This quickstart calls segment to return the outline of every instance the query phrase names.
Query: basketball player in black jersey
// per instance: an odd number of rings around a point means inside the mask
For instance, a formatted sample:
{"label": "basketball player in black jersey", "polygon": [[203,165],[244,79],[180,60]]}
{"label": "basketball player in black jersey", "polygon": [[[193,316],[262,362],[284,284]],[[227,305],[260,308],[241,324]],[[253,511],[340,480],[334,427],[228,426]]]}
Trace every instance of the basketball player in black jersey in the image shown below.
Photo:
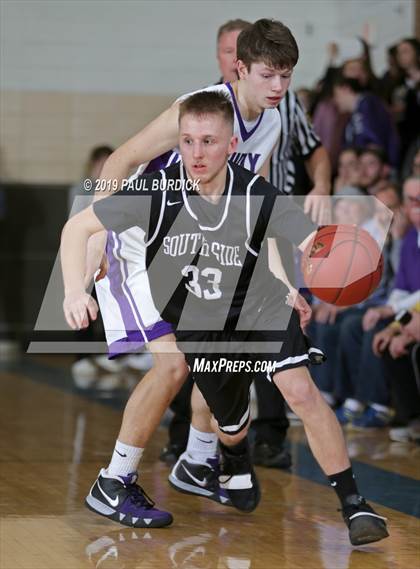
{"label": "basketball player in black jersey", "polygon": [[[295,93],[289,88],[278,106],[281,119],[281,129],[280,138],[273,153],[270,169],[270,182],[284,193],[304,194],[307,188],[296,187],[294,172],[294,160],[305,161],[313,187],[305,201],[305,211],[310,211],[312,219],[323,225],[328,224],[328,214],[321,206],[328,206],[328,201],[316,198],[330,194],[331,171],[328,156],[321,144],[301,106]],[[254,464],[283,469],[291,467],[291,456],[284,443],[289,425],[282,396],[268,381],[258,381],[253,384],[256,390],[258,414],[251,424],[251,430],[255,436],[253,451]],[[196,443],[196,437],[189,437],[190,430],[192,381],[190,376],[170,405],[173,414],[168,429],[169,439],[159,458],[172,466],[186,449],[188,440],[190,445]],[[220,27],[217,34],[217,58],[221,75],[219,83],[234,82],[237,78],[237,39],[241,31],[251,27],[252,23],[239,19],[227,21]],[[289,267],[287,274],[292,283],[294,273],[292,249],[287,253],[284,240],[281,246],[283,264]]]}
{"label": "basketball player in black jersey", "polygon": [[[147,235],[146,264],[156,305],[165,319],[173,324],[178,344],[184,351],[200,391],[212,413],[206,428],[213,428],[220,440],[222,460],[218,482],[231,504],[243,511],[252,511],[259,503],[259,486],[249,458],[246,437],[249,420],[249,388],[252,377],[239,365],[246,359],[268,359],[274,365],[268,375],[303,422],[310,447],[340,499],[352,544],[359,545],[380,540],[388,535],[384,518],[375,513],[358,491],[339,424],[312,381],[307,367],[314,352],[301,330],[297,312],[286,308],[284,288],[268,275],[266,238],[283,236],[303,250],[310,242],[314,227],[300,209],[287,197],[278,197],[278,191],[261,177],[226,161],[236,146],[231,103],[221,92],[201,92],[190,97],[180,105],[180,147],[182,163],[137,179],[137,188],[142,188],[144,200],[128,189],[88,208],[68,221],[63,231],[61,251],[65,291],[64,310],[67,322],[73,329],[84,327],[97,313],[96,302],[85,292],[84,279],[87,239],[107,227],[116,232],[138,225]],[[106,517],[134,525],[141,519],[149,527],[167,525],[173,521],[169,513],[158,510],[136,483],[136,476],[108,477],[105,472],[98,477],[87,499],[88,506]],[[172,474],[175,487],[183,492],[200,493],[188,488],[194,480],[197,487],[204,486],[213,469],[210,463],[205,473],[186,457]],[[233,364],[216,375],[196,368],[196,357],[204,355],[213,367],[220,361],[220,353]],[[267,347],[263,355],[255,355],[255,342],[263,342]],[[279,351],[269,351],[268,343],[283,342]],[[187,343],[193,346],[193,352],[187,351]],[[193,183],[198,177],[200,181],[198,188]],[[152,192],[153,186],[164,190]],[[286,329],[280,325],[287,321]]]}

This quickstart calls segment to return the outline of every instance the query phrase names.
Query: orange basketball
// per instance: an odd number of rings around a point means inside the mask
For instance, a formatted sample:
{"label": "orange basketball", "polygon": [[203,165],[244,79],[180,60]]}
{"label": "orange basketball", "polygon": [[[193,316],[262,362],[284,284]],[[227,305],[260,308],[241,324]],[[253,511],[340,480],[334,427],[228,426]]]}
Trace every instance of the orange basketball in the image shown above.
{"label": "orange basketball", "polygon": [[368,232],[354,225],[328,225],[319,229],[313,241],[307,247],[302,257],[302,270],[305,283],[312,293],[322,301],[339,306],[348,306],[360,303],[369,297],[379,284],[383,270],[383,258],[378,245]]}

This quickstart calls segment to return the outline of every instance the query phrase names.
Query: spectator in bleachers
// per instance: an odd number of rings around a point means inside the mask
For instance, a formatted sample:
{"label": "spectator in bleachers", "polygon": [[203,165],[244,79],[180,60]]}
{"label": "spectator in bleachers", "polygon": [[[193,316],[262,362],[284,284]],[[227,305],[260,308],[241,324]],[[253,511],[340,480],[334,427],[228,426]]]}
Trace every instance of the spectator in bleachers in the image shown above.
{"label": "spectator in bleachers", "polygon": [[371,217],[372,213],[372,205],[371,200],[365,200],[366,194],[360,188],[349,186],[342,188],[335,196],[336,198],[334,204],[334,222],[338,224],[349,224],[358,226],[368,231],[369,231],[372,226],[372,221]]}
{"label": "spectator in bleachers", "polygon": [[339,152],[341,147],[344,129],[349,117],[340,113],[335,104],[333,98],[333,86],[338,70],[336,65],[339,49],[336,43],[331,43],[327,45],[328,61],[328,65],[325,74],[318,82],[315,88],[312,106],[309,113],[312,115],[314,128],[322,143],[329,155],[332,166],[333,172],[336,172]]}
{"label": "spectator in bleachers", "polygon": [[399,179],[404,180],[411,176],[420,176],[420,133],[406,153],[404,159],[401,169],[399,173]]}
{"label": "spectator in bleachers", "polygon": [[419,303],[417,303],[413,309],[406,312],[410,319],[405,325],[401,325],[391,340],[388,348],[390,355],[395,359],[408,354],[411,344],[418,342],[420,342],[420,322]]}
{"label": "spectator in bleachers", "polygon": [[328,66],[324,75],[318,83],[314,93],[313,102],[311,112],[313,116],[314,128],[328,152],[333,166],[333,171],[336,171],[338,155],[342,146],[343,134],[350,115],[339,110],[335,104],[333,97],[333,89],[336,79],[341,75],[358,81],[365,90],[377,93],[379,84],[378,80],[374,75],[370,61],[369,46],[360,38],[344,40],[339,44],[331,43],[327,45],[328,59]]}
{"label": "spectator in bleachers", "polygon": [[359,154],[358,149],[349,147],[349,148],[342,150],[338,158],[338,169],[337,176],[334,181],[334,194],[337,194],[343,187],[359,187],[360,183],[360,177]]}
{"label": "spectator in bleachers", "polygon": [[342,424],[352,423],[357,428],[374,428],[386,426],[392,421],[393,415],[388,384],[384,381],[382,365],[372,352],[372,341],[376,328],[364,333],[362,326],[364,315],[369,306],[383,303],[391,291],[399,261],[401,242],[406,226],[399,219],[400,201],[398,189],[394,184],[384,184],[375,196],[394,214],[391,229],[388,233],[390,217],[388,210],[377,203],[373,222],[377,228],[376,233],[379,238],[387,237],[383,250],[384,266],[383,276],[378,287],[368,300],[363,304],[359,312],[351,314],[343,323],[340,332],[337,354],[337,372],[335,388],[335,396],[344,403],[336,412],[337,417]]}
{"label": "spectator in bleachers", "polygon": [[388,68],[382,76],[380,80],[380,89],[382,98],[386,101],[386,103],[392,107],[395,101],[395,95],[399,88],[403,84],[404,76],[403,71],[398,63],[397,56],[397,44],[392,46],[387,49],[387,58]]}
{"label": "spectator in bleachers", "polygon": [[354,79],[362,86],[364,90],[380,95],[380,82],[373,71],[370,53],[370,47],[366,41],[359,37],[352,41],[356,44],[359,43],[358,52],[359,50],[358,57],[345,61],[341,69],[341,75],[347,78]]}
{"label": "spectator in bleachers", "polygon": [[419,147],[416,152],[413,159],[411,167],[411,175],[415,177],[419,177],[420,179],[420,139],[419,141]]}
{"label": "spectator in bleachers", "polygon": [[368,310],[363,320],[363,329],[367,331],[372,329],[380,320],[394,317],[400,310],[408,309],[416,303],[420,298],[420,183],[420,178],[411,177],[405,181],[403,189],[403,197],[404,209],[408,219],[412,226],[405,235],[401,248],[401,256],[394,287],[385,304]]}
{"label": "spectator in bleachers", "polygon": [[[327,355],[327,360],[321,369],[314,369],[314,376],[318,386],[325,398],[330,404],[334,403],[337,399],[342,401],[354,394],[354,380],[347,378],[348,373],[344,370],[343,355],[340,347],[348,341],[344,337],[344,332],[347,336],[346,323],[354,318],[354,322],[361,322],[362,317],[368,307],[383,302],[387,296],[391,286],[394,273],[391,258],[395,263],[395,251],[398,245],[395,243],[391,246],[387,246],[384,251],[385,265],[384,273],[379,287],[367,301],[352,307],[339,307],[321,302],[315,302],[313,307],[314,321],[312,325],[312,332],[317,344]],[[386,215],[387,209],[383,207],[379,208],[375,218],[369,220],[370,204],[360,198],[366,196],[363,192],[354,188],[346,188],[338,194],[343,197],[336,201],[334,212],[336,223],[351,223],[375,232],[375,238],[383,241],[384,236],[389,224],[390,214]],[[398,191],[393,187],[378,193],[378,199],[390,209],[396,208],[399,202]],[[339,415],[339,419],[344,423],[349,422]],[[353,351],[357,350],[359,346],[354,346]],[[343,372],[344,378],[339,378]],[[376,401],[370,398],[366,401]],[[362,411],[364,406],[360,405]],[[354,363],[357,363],[357,356]]]}
{"label": "spectator in bleachers", "polygon": [[399,98],[402,105],[398,127],[402,145],[402,157],[404,157],[410,147],[414,142],[418,136],[420,121],[420,42],[415,38],[405,38],[397,45],[397,60],[399,65],[403,71],[404,77],[404,81],[399,93]]}
{"label": "spectator in bleachers", "polygon": [[368,195],[374,195],[383,182],[389,180],[391,169],[387,162],[386,154],[381,148],[371,146],[361,151],[359,155],[359,185]]}
{"label": "spectator in bleachers", "polygon": [[390,114],[381,99],[372,93],[367,91],[356,79],[351,79],[343,76],[336,80],[334,87],[334,101],[341,113],[350,113],[350,119],[345,129],[343,145],[364,148],[373,145],[383,149],[389,158],[390,163],[394,168],[398,168],[399,158],[399,143],[397,133]]}
{"label": "spectator in bleachers", "polygon": [[[377,357],[382,356],[381,360],[385,380],[390,386],[392,398],[396,413],[396,420],[397,426],[391,429],[389,434],[392,441],[407,442],[411,441],[420,442],[420,303],[417,303],[409,312],[411,320],[404,326],[394,320],[383,332],[374,335],[373,348]],[[392,335],[388,345],[382,340]]]}

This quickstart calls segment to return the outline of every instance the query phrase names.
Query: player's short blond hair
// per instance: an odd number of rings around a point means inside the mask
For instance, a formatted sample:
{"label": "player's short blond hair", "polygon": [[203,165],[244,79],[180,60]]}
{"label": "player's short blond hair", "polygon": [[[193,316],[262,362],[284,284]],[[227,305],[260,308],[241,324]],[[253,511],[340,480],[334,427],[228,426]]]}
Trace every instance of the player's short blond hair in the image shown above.
{"label": "player's short blond hair", "polygon": [[197,116],[201,116],[215,114],[220,114],[224,120],[231,126],[233,133],[234,117],[233,108],[230,99],[224,93],[217,91],[201,91],[190,96],[181,102],[179,109],[179,124],[184,115],[191,114]]}

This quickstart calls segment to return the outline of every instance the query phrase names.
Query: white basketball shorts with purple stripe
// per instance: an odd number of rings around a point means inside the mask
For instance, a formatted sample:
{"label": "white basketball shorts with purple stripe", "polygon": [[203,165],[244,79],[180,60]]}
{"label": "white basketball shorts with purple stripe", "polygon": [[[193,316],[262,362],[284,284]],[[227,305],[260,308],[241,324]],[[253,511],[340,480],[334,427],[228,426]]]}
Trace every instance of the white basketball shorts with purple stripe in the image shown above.
{"label": "white basketball shorts with purple stripe", "polygon": [[143,348],[146,343],[173,332],[172,326],[161,319],[152,298],[149,281],[146,269],[146,250],[144,242],[144,231],[137,227],[130,229],[119,235],[113,232],[108,231],[107,252],[109,266],[107,276],[96,284],[96,289],[107,340],[110,358],[121,354],[137,352]]}

